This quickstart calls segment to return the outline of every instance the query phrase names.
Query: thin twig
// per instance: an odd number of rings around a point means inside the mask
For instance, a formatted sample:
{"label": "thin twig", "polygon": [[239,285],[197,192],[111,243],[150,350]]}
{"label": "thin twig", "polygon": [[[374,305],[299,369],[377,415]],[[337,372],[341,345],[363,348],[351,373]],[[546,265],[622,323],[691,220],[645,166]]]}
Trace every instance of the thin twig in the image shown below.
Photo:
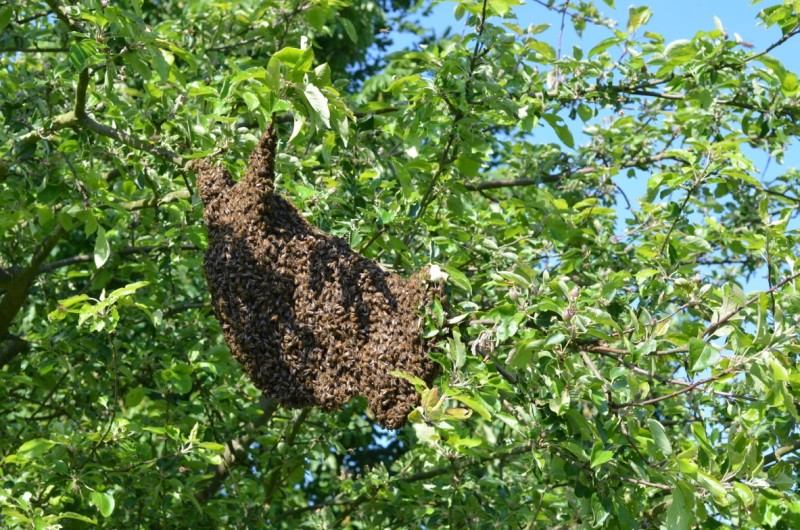
{"label": "thin twig", "polygon": [[666,160],[684,161],[680,158],[670,153],[660,153],[656,155],[631,160],[618,165],[614,165],[593,167],[586,167],[578,169],[569,168],[563,171],[535,178],[527,178],[496,180],[487,181],[474,184],[465,184],[465,188],[470,191],[474,191],[512,187],[536,185],[544,183],[555,182],[577,175],[587,175],[596,173],[603,169],[609,169],[616,167],[621,169],[639,167]]}
{"label": "thin twig", "polygon": [[561,22],[560,29],[558,37],[557,50],[557,59],[561,60],[562,46],[562,38],[564,33],[565,23],[567,11],[570,6],[570,0],[567,0],[564,4],[561,13]]}
{"label": "thin twig", "polygon": [[783,36],[775,42],[762,51],[749,56],[744,62],[749,62],[762,56],[767,54],[776,48],[780,46],[793,37],[800,34],[800,27],[798,27]]}
{"label": "thin twig", "polygon": [[[182,245],[178,246],[160,245],[153,245],[151,246],[135,246],[125,247],[111,254],[111,256],[119,256],[121,257],[136,254],[164,251],[173,249],[186,250],[196,250],[199,248],[195,245]],[[94,261],[94,256],[87,254],[78,255],[51,262],[44,265],[39,268],[39,273],[45,273],[74,264]]]}
{"label": "thin twig", "polygon": [[[423,481],[428,481],[434,478],[459,471],[474,465],[480,465],[494,460],[527,454],[538,445],[538,441],[530,441],[511,449],[476,459],[468,458],[455,459],[446,465],[440,467],[406,476],[403,472],[390,478],[382,487],[388,487],[393,483],[398,482],[408,484]],[[285,512],[279,515],[276,520],[283,520],[293,516],[331,506],[356,506],[364,503],[378,492],[373,491],[361,495],[351,500],[344,500],[334,499],[317,503],[313,505],[302,507]]]}
{"label": "thin twig", "polygon": [[[267,505],[271,502],[273,496],[283,478],[280,472],[283,467],[282,465],[276,465],[272,470],[269,475],[266,486],[264,498],[264,504]],[[284,440],[287,446],[291,446],[294,444],[296,437],[299,432],[300,428],[307,418],[311,410],[310,408],[303,408],[292,424],[290,431]]]}
{"label": "thin twig", "polygon": [[658,489],[665,491],[672,491],[672,487],[668,485],[650,482],[645,480],[628,477],[616,476],[611,476],[610,479],[614,479],[623,481],[635,484]]}
{"label": "thin twig", "polygon": [[673,398],[691,391],[698,387],[718,380],[737,371],[736,367],[730,367],[715,375],[698,381],[689,385],[682,389],[669,394],[638,402],[630,402],[616,405],[617,408],[621,408],[640,407],[650,405]]}
{"label": "thin twig", "polygon": [[50,47],[46,48],[32,47],[13,47],[11,48],[0,48],[0,54],[7,53],[61,53],[68,52],[70,48],[62,47]]}
{"label": "thin twig", "polygon": [[[684,200],[680,206],[677,214],[669,229],[659,250],[658,255],[661,256],[666,248],[671,235],[681,218],[687,205],[693,194],[703,180],[703,176],[696,179],[692,186],[688,191]],[[706,166],[707,169],[708,164]]]}
{"label": "thin twig", "polygon": [[[586,350],[602,355],[627,368],[633,372],[648,378],[650,380],[655,380],[667,384],[685,387],[692,386],[694,383],[671,378],[649,372],[618,356],[631,353],[627,350],[607,347],[605,346],[591,346]],[[749,401],[757,401],[750,397],[732,393],[710,389],[710,393],[729,399],[739,399]],[[681,348],[679,352],[684,353],[688,352],[688,348]]]}
{"label": "thin twig", "polygon": [[735,308],[715,322],[708,326],[701,336],[703,337],[707,337],[717,330],[741,311],[759,300],[761,294],[770,294],[776,291],[788,283],[799,277],[800,277],[800,272],[797,272],[781,281],[771,288],[754,296],[743,304]]}

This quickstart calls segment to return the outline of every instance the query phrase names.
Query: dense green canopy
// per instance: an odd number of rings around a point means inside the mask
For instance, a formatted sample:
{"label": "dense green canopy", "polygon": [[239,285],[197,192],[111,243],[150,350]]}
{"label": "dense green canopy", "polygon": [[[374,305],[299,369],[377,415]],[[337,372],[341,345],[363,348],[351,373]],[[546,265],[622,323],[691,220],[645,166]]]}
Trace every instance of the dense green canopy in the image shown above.
{"label": "dense green canopy", "polygon": [[[0,526],[11,528],[656,528],[799,528],[800,263],[798,172],[779,165],[800,124],[799,78],[769,54],[782,46],[796,46],[800,25],[798,0],[767,0],[752,8],[753,15],[782,36],[766,49],[753,49],[720,24],[672,43],[647,28],[652,9],[634,6],[618,24],[601,14],[614,2],[535,0],[542,14],[555,14],[562,26],[525,25],[515,18],[516,0],[457,1],[454,9],[464,31],[428,35],[414,22],[429,4],[336,0],[24,1],[0,6]],[[191,160],[213,155],[238,178],[259,136],[271,121],[278,126],[277,188],[316,226],[347,241],[352,249],[405,277],[427,266],[446,282],[447,298],[419,319],[441,373],[430,387],[411,377],[422,397],[407,426],[395,432],[378,429],[363,397],[337,412],[287,409],[262,396],[229,353],[211,307],[202,267],[207,235]],[[423,43],[388,53],[390,32],[402,27]],[[562,48],[562,33],[589,29],[604,38]]]}

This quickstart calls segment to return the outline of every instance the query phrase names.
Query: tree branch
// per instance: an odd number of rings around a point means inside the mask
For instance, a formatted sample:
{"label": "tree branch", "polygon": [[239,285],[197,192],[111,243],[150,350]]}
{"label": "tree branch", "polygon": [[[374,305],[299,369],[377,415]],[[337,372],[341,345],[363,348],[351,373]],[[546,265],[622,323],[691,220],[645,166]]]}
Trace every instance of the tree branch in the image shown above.
{"label": "tree branch", "polygon": [[691,391],[698,387],[717,380],[738,370],[734,367],[730,367],[715,375],[690,384],[684,388],[666,395],[638,402],[631,402],[615,405],[614,408],[621,408],[640,407],[649,405],[668,400]]}
{"label": "tree branch", "polygon": [[800,440],[796,440],[794,443],[781,447],[775,450],[775,451],[764,456],[764,465],[766,466],[774,463],[779,462],[782,457],[795,451],[800,450]]}
{"label": "tree branch", "polygon": [[[538,445],[538,439],[515,447],[510,450],[500,452],[476,459],[464,458],[454,460],[443,466],[406,476],[402,473],[390,478],[382,487],[389,487],[392,482],[412,483],[429,480],[445,474],[454,473],[471,466],[483,464],[490,461],[521,455],[529,452]],[[371,493],[365,493],[351,500],[344,501],[337,499],[320,502],[313,505],[297,508],[280,514],[277,519],[283,520],[293,516],[323,508],[327,506],[355,506],[368,501],[371,497]]]}
{"label": "tree branch", "polygon": [[[558,173],[550,174],[535,178],[527,178],[496,180],[487,181],[474,184],[465,184],[466,189],[470,191],[476,191],[512,187],[536,185],[544,183],[556,182],[563,179],[576,175],[586,175],[596,173],[601,169],[609,169],[614,166],[601,166],[597,167],[586,167],[578,169],[567,169]],[[666,153],[662,153],[655,155],[631,160],[617,166],[622,169],[644,166],[665,160],[669,160],[682,161],[682,159],[673,155]]]}
{"label": "tree branch", "polygon": [[762,56],[767,54],[776,48],[780,46],[793,37],[800,34],[800,28],[795,28],[795,29],[787,33],[775,42],[762,51],[754,54],[745,59],[745,62],[749,62]]}
{"label": "tree branch", "polygon": [[82,127],[95,133],[137,150],[145,152],[182,168],[185,161],[181,156],[165,148],[160,147],[120,130],[98,122],[86,112],[87,92],[90,77],[89,70],[86,68],[80,72],[76,89],[74,110],[59,115],[54,117],[50,126],[43,130],[33,131],[22,137],[20,141],[23,145],[40,139],[51,133],[67,128],[78,128]]}
{"label": "tree branch", "polygon": [[[183,245],[174,247],[166,245],[157,246],[132,246],[123,248],[118,251],[111,254],[111,257],[116,256],[125,256],[143,253],[147,254],[152,252],[163,251],[175,248],[182,250],[196,250],[199,248],[194,245]],[[93,255],[83,254],[74,256],[55,261],[42,265],[39,270],[39,273],[43,273],[50,272],[59,268],[79,263],[94,261]]]}
{"label": "tree branch", "polygon": [[16,276],[19,272],[18,268],[13,267],[9,269],[0,269],[0,289],[6,289],[12,286],[15,282]]}
{"label": "tree branch", "polygon": [[5,339],[0,340],[0,367],[4,366],[19,354],[24,353],[28,350],[30,346],[28,342],[18,337],[9,334]]}
{"label": "tree branch", "polygon": [[[227,442],[220,465],[208,467],[212,476],[208,484],[196,496],[197,501],[202,504],[212,498],[218,491],[226,479],[231,473],[234,462],[238,459],[246,464],[245,453],[253,438],[253,434],[247,434]],[[263,413],[251,426],[250,431],[255,432],[270,421],[278,407],[277,400],[261,397],[261,406]]]}
{"label": "tree branch", "polygon": [[776,291],[788,283],[799,277],[800,277],[800,272],[797,272],[778,283],[768,290],[754,296],[742,305],[737,307],[722,317],[717,321],[708,326],[701,336],[706,337],[712,334],[716,331],[741,311],[747,307],[758,301],[761,294],[770,294]]}
{"label": "tree branch", "polygon": [[[591,346],[585,349],[591,352],[597,353],[612,360],[617,363],[627,368],[633,372],[648,378],[650,380],[655,380],[667,384],[685,387],[691,386],[695,383],[670,378],[649,372],[622,358],[618,354],[627,354],[631,352],[616,348],[612,348],[604,346]],[[732,393],[714,390],[712,389],[710,392],[721,397],[732,399],[740,399],[748,401],[755,401],[755,399],[750,397]],[[679,349],[679,351],[670,353],[685,353],[689,349]],[[658,355],[662,354],[657,352],[655,353]]]}
{"label": "tree branch", "polygon": [[58,19],[62,21],[69,29],[76,32],[83,33],[84,29],[81,24],[69,18],[65,12],[63,11],[61,6],[57,0],[43,0],[51,9]]}
{"label": "tree branch", "polygon": [[[264,499],[264,504],[267,505],[271,503],[274,494],[280,483],[282,478],[280,472],[283,467],[282,465],[278,465],[273,468],[269,474],[266,486]],[[300,428],[307,418],[311,410],[310,408],[303,408],[293,423],[289,432],[285,439],[285,443],[288,447],[293,445]]]}
{"label": "tree branch", "polygon": [[5,295],[0,303],[0,337],[6,335],[13,320],[25,302],[31,284],[39,272],[44,261],[64,234],[64,229],[59,226],[49,235],[44,238],[39,248],[32,258],[30,264],[14,275],[14,281],[6,289]]}
{"label": "tree branch", "polygon": [[62,53],[67,52],[70,50],[64,47],[50,47],[46,48],[30,47],[13,47],[11,48],[0,48],[0,54],[5,53]]}

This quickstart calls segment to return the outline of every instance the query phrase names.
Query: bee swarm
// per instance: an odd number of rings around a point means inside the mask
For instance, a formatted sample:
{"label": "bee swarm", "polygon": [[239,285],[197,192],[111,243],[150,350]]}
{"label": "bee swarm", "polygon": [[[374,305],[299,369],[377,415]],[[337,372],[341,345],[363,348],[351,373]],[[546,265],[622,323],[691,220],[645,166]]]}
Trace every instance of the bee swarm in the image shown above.
{"label": "bee swarm", "polygon": [[423,271],[407,280],[383,270],[378,264],[357,254],[341,239],[326,234],[306,221],[297,209],[273,190],[276,133],[270,125],[250,157],[244,177],[236,184],[226,170],[207,161],[193,162],[209,237],[204,268],[214,310],[232,353],[259,389],[288,407],[320,406],[324,411],[339,408],[356,395],[364,395],[379,424],[392,429],[402,426],[419,398],[410,382],[388,374],[395,369],[431,382],[438,366],[427,357],[427,345],[420,333],[420,310],[439,289],[425,284]]}

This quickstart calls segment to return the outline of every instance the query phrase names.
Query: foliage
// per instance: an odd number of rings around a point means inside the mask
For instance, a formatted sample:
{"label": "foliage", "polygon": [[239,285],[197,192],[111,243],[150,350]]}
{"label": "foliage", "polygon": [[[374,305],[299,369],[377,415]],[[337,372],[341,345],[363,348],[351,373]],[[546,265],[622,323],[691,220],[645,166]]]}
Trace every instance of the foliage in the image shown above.
{"label": "foliage", "polygon": [[[535,2],[581,31],[601,27],[607,38],[562,51],[557,27],[520,27],[510,0],[459,1],[454,8],[466,29],[372,61],[392,17],[404,24],[417,5],[380,6],[368,0],[258,2],[46,0],[0,6],[0,257],[0,522],[9,528],[245,528],[631,528],[800,527],[797,466],[800,375],[797,171],[763,179],[764,157],[780,162],[800,123],[798,77],[769,54],[800,33],[796,1],[766,1],[752,12],[783,36],[767,50],[751,50],[721,25],[673,43],[646,28],[651,9],[632,6],[629,19],[616,26],[593,2]],[[426,318],[424,333],[441,339],[432,356],[444,369],[432,389],[417,382],[422,399],[407,428],[389,433],[377,430],[360,398],[338,413],[284,410],[260,396],[229,355],[210,307],[201,267],[206,238],[189,160],[215,153],[237,173],[269,120],[280,125],[279,187],[317,226],[346,239],[355,250],[407,274],[431,262],[448,282],[448,304]],[[623,192],[633,181],[647,182],[638,198]]]}

